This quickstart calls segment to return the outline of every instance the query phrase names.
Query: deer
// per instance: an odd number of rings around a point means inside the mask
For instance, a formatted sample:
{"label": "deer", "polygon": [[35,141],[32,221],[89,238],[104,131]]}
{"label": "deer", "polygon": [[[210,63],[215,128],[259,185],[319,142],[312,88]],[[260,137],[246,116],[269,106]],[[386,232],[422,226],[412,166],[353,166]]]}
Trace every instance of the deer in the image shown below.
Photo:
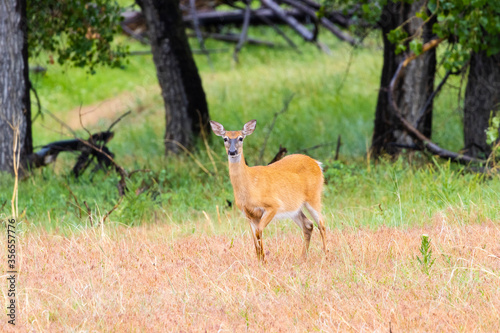
{"label": "deer", "polygon": [[303,231],[304,239],[301,258],[305,262],[309,249],[310,241],[314,226],[304,213],[304,207],[308,211],[316,223],[321,235],[323,246],[323,251],[327,253],[325,236],[326,232],[324,221],[321,214],[321,199],[324,180],[321,162],[315,160],[308,156],[300,154],[289,155],[278,161],[266,166],[247,166],[243,152],[243,143],[245,138],[253,133],[256,127],[256,120],[251,120],[244,125],[241,131],[226,131],[221,123],[210,121],[211,128],[216,135],[223,138],[228,159],[230,180],[232,184],[236,206],[244,213],[250,225],[258,261],[266,262],[262,237],[264,228],[274,219],[278,220],[286,218],[292,219]]}

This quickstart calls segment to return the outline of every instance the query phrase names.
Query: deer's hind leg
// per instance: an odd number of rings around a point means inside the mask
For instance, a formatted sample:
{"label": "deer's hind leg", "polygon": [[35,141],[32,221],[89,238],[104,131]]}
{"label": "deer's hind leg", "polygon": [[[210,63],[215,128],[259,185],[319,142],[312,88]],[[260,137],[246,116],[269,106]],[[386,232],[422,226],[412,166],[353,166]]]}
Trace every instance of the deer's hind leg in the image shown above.
{"label": "deer's hind leg", "polygon": [[326,246],[326,230],[325,226],[324,221],[321,214],[321,204],[319,200],[318,202],[310,203],[306,203],[305,205],[308,210],[317,224],[322,240],[323,246],[323,250],[326,254],[327,251]]}
{"label": "deer's hind leg", "polygon": [[308,219],[301,209],[296,216],[292,218],[297,225],[303,230],[304,237],[304,241],[302,253],[302,258],[304,261],[307,259],[307,255],[310,243],[310,241],[314,227],[313,223]]}

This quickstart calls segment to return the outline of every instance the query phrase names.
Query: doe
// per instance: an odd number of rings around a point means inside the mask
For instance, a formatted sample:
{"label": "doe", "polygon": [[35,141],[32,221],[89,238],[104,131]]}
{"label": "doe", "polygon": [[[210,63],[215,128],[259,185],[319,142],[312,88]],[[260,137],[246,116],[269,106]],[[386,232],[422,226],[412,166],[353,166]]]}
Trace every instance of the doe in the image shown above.
{"label": "doe", "polygon": [[252,230],[252,234],[258,259],[265,262],[265,256],[262,239],[262,233],[264,229],[273,219],[291,218],[303,231],[304,239],[302,258],[306,259],[313,228],[313,224],[303,212],[304,206],[310,212],[318,227],[322,238],[324,252],[326,253],[325,227],[321,212],[321,199],[323,183],[324,182],[321,163],[307,156],[299,154],[290,155],[268,166],[260,166],[248,167],[243,156],[243,142],[246,137],[254,132],[256,125],[256,120],[251,120],[245,124],[241,131],[226,131],[222,125],[214,121],[210,121],[213,132],[218,136],[223,137],[229,163],[229,174],[233,188],[236,206],[246,215]]}

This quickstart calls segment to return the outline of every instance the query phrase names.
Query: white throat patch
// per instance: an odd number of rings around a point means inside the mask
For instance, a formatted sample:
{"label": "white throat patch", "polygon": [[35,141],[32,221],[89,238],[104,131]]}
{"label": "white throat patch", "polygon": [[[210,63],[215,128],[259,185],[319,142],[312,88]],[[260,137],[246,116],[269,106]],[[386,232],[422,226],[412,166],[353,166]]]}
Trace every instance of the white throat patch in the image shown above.
{"label": "white throat patch", "polygon": [[237,154],[239,155],[228,155],[228,159],[230,163],[239,163],[241,158],[241,154]]}

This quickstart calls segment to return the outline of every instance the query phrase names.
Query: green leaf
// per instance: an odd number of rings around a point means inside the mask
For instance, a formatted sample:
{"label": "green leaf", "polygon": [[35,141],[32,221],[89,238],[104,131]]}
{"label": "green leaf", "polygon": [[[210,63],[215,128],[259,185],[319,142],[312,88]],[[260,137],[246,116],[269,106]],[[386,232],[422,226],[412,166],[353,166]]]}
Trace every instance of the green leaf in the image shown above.
{"label": "green leaf", "polygon": [[369,4],[363,4],[362,7],[362,9],[365,14],[369,14],[371,10]]}
{"label": "green leaf", "polygon": [[423,7],[421,11],[420,11],[415,14],[416,16],[416,17],[420,18],[424,21],[426,21],[429,17],[428,15],[425,7]]}
{"label": "green leaf", "polygon": [[423,45],[421,40],[414,39],[409,43],[410,49],[413,52],[417,55],[420,55],[423,51]]}
{"label": "green leaf", "polygon": [[405,45],[401,44],[398,44],[395,51],[396,55],[401,53],[405,51],[407,50],[405,49],[407,49]]}
{"label": "green leaf", "polygon": [[427,7],[431,13],[434,13],[435,12],[437,8],[437,4],[435,0],[430,0],[427,5]]}

